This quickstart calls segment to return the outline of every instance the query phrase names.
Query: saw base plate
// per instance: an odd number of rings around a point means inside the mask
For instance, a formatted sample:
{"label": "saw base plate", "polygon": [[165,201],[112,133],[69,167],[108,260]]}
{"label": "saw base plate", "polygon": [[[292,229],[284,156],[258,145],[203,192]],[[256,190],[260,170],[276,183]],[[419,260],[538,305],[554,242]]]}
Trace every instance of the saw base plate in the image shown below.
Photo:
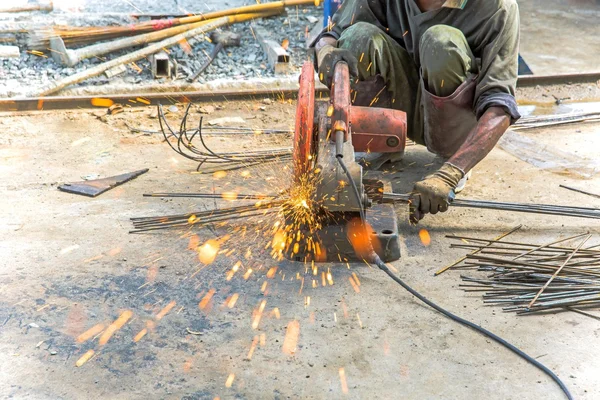
{"label": "saw base plate", "polygon": [[[316,255],[314,251],[310,251],[302,245],[297,253],[293,253],[291,249],[283,254],[288,260],[303,262],[311,261],[322,262],[363,262],[363,258],[357,252],[349,237],[352,233],[351,221],[357,218],[356,215],[351,214],[340,218],[318,230],[311,235],[315,242],[320,244],[320,254]],[[366,219],[371,228],[371,242],[375,251],[384,262],[389,262],[397,260],[401,257],[397,216],[393,206],[389,204],[377,204],[367,210]]]}

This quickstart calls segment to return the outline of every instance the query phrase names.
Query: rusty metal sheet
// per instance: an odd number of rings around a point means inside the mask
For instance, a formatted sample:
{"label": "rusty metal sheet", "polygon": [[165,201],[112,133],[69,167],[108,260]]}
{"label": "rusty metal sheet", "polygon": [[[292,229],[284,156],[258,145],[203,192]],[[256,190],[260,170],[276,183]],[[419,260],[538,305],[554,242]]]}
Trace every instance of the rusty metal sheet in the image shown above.
{"label": "rusty metal sheet", "polygon": [[70,193],[84,195],[84,196],[95,197],[113,188],[131,180],[149,171],[147,168],[141,170],[105,178],[100,179],[68,183],[63,184],[57,187],[59,190]]}

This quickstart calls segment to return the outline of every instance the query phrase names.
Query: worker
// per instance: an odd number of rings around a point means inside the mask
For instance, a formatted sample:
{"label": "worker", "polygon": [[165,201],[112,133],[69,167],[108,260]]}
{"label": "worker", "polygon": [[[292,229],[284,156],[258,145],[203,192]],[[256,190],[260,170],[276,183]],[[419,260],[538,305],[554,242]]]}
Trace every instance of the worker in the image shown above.
{"label": "worker", "polygon": [[395,108],[407,113],[408,137],[443,158],[445,162],[439,170],[416,183],[411,194],[410,221],[415,224],[426,214],[446,211],[451,200],[464,186],[472,168],[489,153],[509,126],[520,117],[514,95],[518,68],[519,16],[516,0],[345,0],[330,22],[314,43],[319,78],[327,86],[331,85],[335,64],[341,61],[346,62],[353,77],[353,101],[355,105]]}

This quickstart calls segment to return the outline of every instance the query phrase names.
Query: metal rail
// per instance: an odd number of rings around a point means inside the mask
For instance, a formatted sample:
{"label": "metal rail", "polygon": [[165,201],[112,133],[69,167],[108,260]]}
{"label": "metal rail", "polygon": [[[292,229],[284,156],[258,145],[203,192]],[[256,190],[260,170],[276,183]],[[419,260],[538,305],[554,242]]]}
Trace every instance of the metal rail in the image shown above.
{"label": "metal rail", "polygon": [[[133,107],[162,104],[171,104],[183,102],[212,101],[220,101],[262,98],[267,97],[276,97],[295,98],[298,90],[291,88],[280,90],[275,90],[267,88],[256,89],[201,91],[166,92],[144,93],[134,93],[82,96],[55,96],[28,98],[10,98],[0,99],[0,112],[20,112],[25,111],[83,109],[93,108],[92,99],[109,99],[117,103],[126,104]],[[517,83],[517,87],[530,87],[538,85],[548,86],[553,85],[561,85],[575,83],[596,83],[600,78],[600,72],[594,73],[547,75],[540,76],[532,75],[520,76]],[[319,86],[314,88],[316,94],[328,94],[328,90],[323,86]]]}

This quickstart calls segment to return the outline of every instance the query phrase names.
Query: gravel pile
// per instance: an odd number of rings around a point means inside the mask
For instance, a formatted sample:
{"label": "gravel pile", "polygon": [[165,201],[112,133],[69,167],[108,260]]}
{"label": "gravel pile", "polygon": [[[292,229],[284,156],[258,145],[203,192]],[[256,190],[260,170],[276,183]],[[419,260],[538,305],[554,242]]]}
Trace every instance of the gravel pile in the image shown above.
{"label": "gravel pile", "polygon": [[[11,97],[23,95],[32,88],[46,86],[52,82],[128,53],[141,47],[127,49],[106,55],[103,60],[96,58],[84,60],[71,69],[58,64],[47,54],[40,56],[26,52],[25,46],[21,46],[21,58],[0,60],[0,97]],[[224,28],[241,34],[242,39],[240,47],[229,47],[221,51],[213,63],[204,72],[196,82],[202,83],[231,80],[245,80],[275,76],[259,43],[254,36],[249,23],[241,23]],[[287,39],[293,67],[291,73],[297,73],[303,61],[307,59],[306,40],[307,35],[318,22],[314,22],[322,15],[322,8],[310,7],[311,8],[288,9],[288,13],[280,16],[257,20],[252,23],[272,34],[272,39],[280,43]],[[188,41],[190,47],[174,46],[169,49],[170,56],[178,62],[178,74],[176,80],[184,81],[198,69],[208,57],[213,48],[207,37],[199,36]],[[77,86],[116,84],[135,84],[152,81],[158,83],[165,82],[166,78],[154,79],[151,74],[150,63],[146,58],[126,66],[126,73],[111,78],[101,75],[83,82]],[[54,12],[45,16],[49,22],[80,26],[91,25],[113,25],[131,23],[127,16],[95,17],[91,23],[87,13],[85,19],[78,18],[77,14],[59,13]],[[181,12],[182,8],[170,9],[156,8],[136,10],[149,13]],[[100,1],[92,3],[95,12],[102,9]],[[42,16],[37,15],[35,24],[43,24]],[[236,7],[243,4],[232,2]],[[166,3],[179,3],[175,0]],[[110,12],[114,11],[111,5]]]}

